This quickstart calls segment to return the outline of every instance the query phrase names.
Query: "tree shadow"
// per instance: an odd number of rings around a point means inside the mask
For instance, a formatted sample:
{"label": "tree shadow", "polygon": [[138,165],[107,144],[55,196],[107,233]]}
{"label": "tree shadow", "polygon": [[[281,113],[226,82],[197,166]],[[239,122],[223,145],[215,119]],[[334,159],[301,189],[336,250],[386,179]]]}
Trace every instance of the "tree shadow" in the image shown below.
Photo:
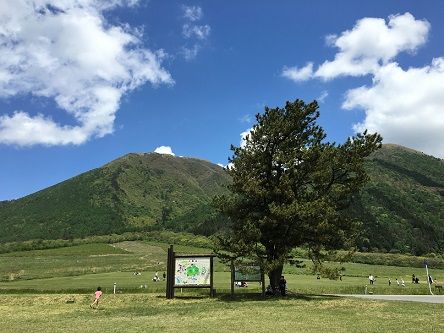
{"label": "tree shadow", "polygon": [[[233,296],[229,293],[217,293],[214,299],[224,302],[232,303],[233,302],[247,302],[252,301],[275,302],[285,300],[289,300],[318,301],[336,299],[340,297],[336,295],[316,294],[302,294],[289,291],[286,296],[281,296],[280,294],[263,296],[259,293],[235,293]],[[176,294],[173,299],[192,300],[197,300],[208,299],[211,297],[207,294]],[[155,298],[162,299],[166,299],[165,295],[159,295]]]}
{"label": "tree shadow", "polygon": [[276,295],[271,295],[263,296],[259,294],[248,293],[240,294],[235,294],[233,297],[229,294],[222,294],[217,296],[218,299],[224,302],[241,302],[254,301],[273,302],[289,300],[317,301],[329,300],[334,299],[339,297],[334,295],[312,294],[300,294],[292,292],[288,292],[286,296]]}

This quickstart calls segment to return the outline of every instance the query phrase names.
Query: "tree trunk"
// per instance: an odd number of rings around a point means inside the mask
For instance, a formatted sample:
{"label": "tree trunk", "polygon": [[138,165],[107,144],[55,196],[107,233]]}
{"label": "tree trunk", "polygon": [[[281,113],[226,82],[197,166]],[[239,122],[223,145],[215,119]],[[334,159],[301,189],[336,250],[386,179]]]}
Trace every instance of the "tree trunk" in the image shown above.
{"label": "tree trunk", "polygon": [[277,293],[279,292],[279,281],[282,274],[283,269],[283,265],[279,265],[279,266],[269,272],[268,274],[270,282],[270,284],[272,287],[274,292]]}

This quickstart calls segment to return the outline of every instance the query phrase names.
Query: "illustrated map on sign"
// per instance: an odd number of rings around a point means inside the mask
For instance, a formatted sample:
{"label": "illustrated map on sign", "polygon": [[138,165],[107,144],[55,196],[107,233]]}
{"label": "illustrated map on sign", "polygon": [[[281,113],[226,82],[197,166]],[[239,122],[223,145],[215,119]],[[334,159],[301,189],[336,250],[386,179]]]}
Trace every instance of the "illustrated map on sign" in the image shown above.
{"label": "illustrated map on sign", "polygon": [[191,257],[186,258],[176,258],[175,267],[175,286],[188,285],[195,286],[210,285],[210,258],[205,257],[201,258]]}

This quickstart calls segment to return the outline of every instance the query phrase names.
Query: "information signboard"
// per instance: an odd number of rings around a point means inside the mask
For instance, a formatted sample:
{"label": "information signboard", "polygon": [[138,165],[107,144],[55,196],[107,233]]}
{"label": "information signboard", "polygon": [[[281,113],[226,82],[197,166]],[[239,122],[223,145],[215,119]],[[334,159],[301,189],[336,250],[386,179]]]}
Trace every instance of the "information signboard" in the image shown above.
{"label": "information signboard", "polygon": [[210,286],[211,272],[211,257],[181,257],[175,259],[174,285],[175,287],[190,286]]}

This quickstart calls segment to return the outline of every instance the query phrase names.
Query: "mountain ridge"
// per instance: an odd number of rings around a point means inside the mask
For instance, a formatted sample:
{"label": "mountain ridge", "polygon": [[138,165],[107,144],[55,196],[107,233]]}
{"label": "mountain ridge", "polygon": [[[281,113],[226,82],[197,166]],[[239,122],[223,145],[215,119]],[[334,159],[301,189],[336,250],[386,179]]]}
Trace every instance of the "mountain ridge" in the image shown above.
{"label": "mountain ridge", "polygon": [[[0,234],[0,242],[39,239],[75,238],[96,235],[158,229],[193,232],[209,235],[216,231],[222,222],[210,205],[212,196],[223,193],[230,179],[222,167],[202,159],[143,152],[126,154],[101,166],[19,199],[0,202],[0,226],[4,232]],[[420,254],[434,252],[444,252],[444,160],[398,145],[386,144],[367,159],[366,164],[370,180],[346,213],[362,221],[364,233],[357,244],[363,250],[405,252]]]}

